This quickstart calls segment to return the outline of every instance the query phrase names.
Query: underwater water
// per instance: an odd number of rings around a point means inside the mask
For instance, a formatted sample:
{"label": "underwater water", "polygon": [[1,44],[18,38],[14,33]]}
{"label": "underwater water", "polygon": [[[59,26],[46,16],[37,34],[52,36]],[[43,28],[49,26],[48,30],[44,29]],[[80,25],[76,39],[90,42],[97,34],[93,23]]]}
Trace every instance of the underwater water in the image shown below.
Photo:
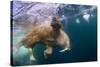
{"label": "underwater water", "polygon": [[[33,53],[36,59],[37,60],[31,63],[30,62],[28,52],[26,48],[22,47],[21,47],[19,51],[18,56],[14,53],[13,54],[12,65],[31,65],[31,64],[33,65],[48,64],[65,63],[79,62],[96,61],[97,59],[97,9],[95,9],[91,12],[92,11],[88,11],[83,17],[83,14],[81,14],[77,13],[77,8],[75,13],[75,9],[74,11],[71,12],[73,13],[67,13],[70,12],[70,8],[68,11],[65,7],[63,10],[64,13],[63,14],[65,17],[70,16],[70,19],[69,17],[64,19],[64,20],[61,21],[61,22],[63,26],[63,30],[68,34],[70,38],[71,50],[69,51],[67,51],[63,53],[62,53],[58,51],[62,49],[59,47],[55,47],[53,51],[53,54],[47,59],[44,58],[43,53],[43,52],[45,48],[45,46],[41,45],[44,43],[37,43],[37,44],[33,49]],[[18,41],[17,34],[14,40],[14,42]],[[62,13],[60,10],[59,15],[62,15]],[[85,6],[85,8],[87,8],[90,6]],[[18,34],[21,36],[22,36],[22,33]],[[73,7],[76,8],[78,7]]]}

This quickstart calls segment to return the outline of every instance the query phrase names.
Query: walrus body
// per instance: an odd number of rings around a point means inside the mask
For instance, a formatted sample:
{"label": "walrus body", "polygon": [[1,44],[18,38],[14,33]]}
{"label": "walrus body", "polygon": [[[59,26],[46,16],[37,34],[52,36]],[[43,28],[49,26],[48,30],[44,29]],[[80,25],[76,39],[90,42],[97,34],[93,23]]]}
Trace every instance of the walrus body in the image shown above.
{"label": "walrus body", "polygon": [[22,40],[21,43],[26,47],[29,49],[30,59],[31,60],[35,60],[35,59],[32,52],[32,47],[33,47],[37,44],[33,44],[40,41],[46,43],[44,44],[46,48],[44,51],[44,57],[47,58],[48,58],[48,55],[51,55],[53,50],[53,48],[56,44],[54,43],[58,43],[61,47],[65,48],[59,52],[63,52],[69,49],[70,49],[70,43],[68,35],[62,30],[60,25],[57,20],[57,18],[53,18],[53,23],[50,23],[48,22],[44,24],[39,25],[35,27],[33,27],[33,30],[26,35]]}

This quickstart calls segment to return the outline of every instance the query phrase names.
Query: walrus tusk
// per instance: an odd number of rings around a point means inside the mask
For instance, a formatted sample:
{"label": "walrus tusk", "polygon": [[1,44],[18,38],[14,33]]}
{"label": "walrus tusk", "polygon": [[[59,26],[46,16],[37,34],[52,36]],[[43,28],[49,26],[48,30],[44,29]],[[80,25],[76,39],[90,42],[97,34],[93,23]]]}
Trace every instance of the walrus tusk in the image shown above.
{"label": "walrus tusk", "polygon": [[59,51],[60,52],[64,52],[68,50],[70,50],[70,48],[66,48]]}

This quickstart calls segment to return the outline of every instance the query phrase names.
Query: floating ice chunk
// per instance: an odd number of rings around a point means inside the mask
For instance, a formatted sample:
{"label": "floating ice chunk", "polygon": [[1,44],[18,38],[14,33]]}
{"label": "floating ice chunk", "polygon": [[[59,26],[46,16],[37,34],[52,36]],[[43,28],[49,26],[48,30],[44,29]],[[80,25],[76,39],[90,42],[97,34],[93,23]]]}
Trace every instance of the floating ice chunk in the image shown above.
{"label": "floating ice chunk", "polygon": [[88,22],[89,22],[90,14],[87,14],[83,15],[83,18]]}
{"label": "floating ice chunk", "polygon": [[80,21],[77,17],[76,22],[78,25],[80,22]]}
{"label": "floating ice chunk", "polygon": [[93,13],[92,15],[91,13],[91,17],[94,17]]}

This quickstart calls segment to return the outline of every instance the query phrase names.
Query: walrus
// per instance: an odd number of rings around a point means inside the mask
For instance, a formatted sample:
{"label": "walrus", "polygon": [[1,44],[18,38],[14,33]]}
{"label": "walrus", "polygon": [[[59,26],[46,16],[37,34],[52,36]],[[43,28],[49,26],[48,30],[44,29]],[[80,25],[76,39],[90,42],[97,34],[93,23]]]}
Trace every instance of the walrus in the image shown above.
{"label": "walrus", "polygon": [[67,32],[66,34],[62,29],[62,27],[61,22],[60,22],[58,17],[53,17],[51,22],[49,21],[45,21],[45,23],[34,27],[33,26],[32,31],[28,32],[28,34],[23,38],[21,42],[23,47],[24,45],[27,49],[28,48],[30,59],[31,60],[36,60],[33,55],[32,48],[34,48],[35,45],[38,45],[34,43],[39,42],[41,42],[39,41],[44,42],[44,46],[47,48],[44,50],[44,58],[46,58],[47,59],[49,55],[52,55],[54,45],[55,46],[57,46],[56,43],[60,44],[58,45],[64,48],[62,49],[64,50],[60,50],[60,52],[65,52],[66,50],[70,50],[70,40],[68,34],[67,36]]}

